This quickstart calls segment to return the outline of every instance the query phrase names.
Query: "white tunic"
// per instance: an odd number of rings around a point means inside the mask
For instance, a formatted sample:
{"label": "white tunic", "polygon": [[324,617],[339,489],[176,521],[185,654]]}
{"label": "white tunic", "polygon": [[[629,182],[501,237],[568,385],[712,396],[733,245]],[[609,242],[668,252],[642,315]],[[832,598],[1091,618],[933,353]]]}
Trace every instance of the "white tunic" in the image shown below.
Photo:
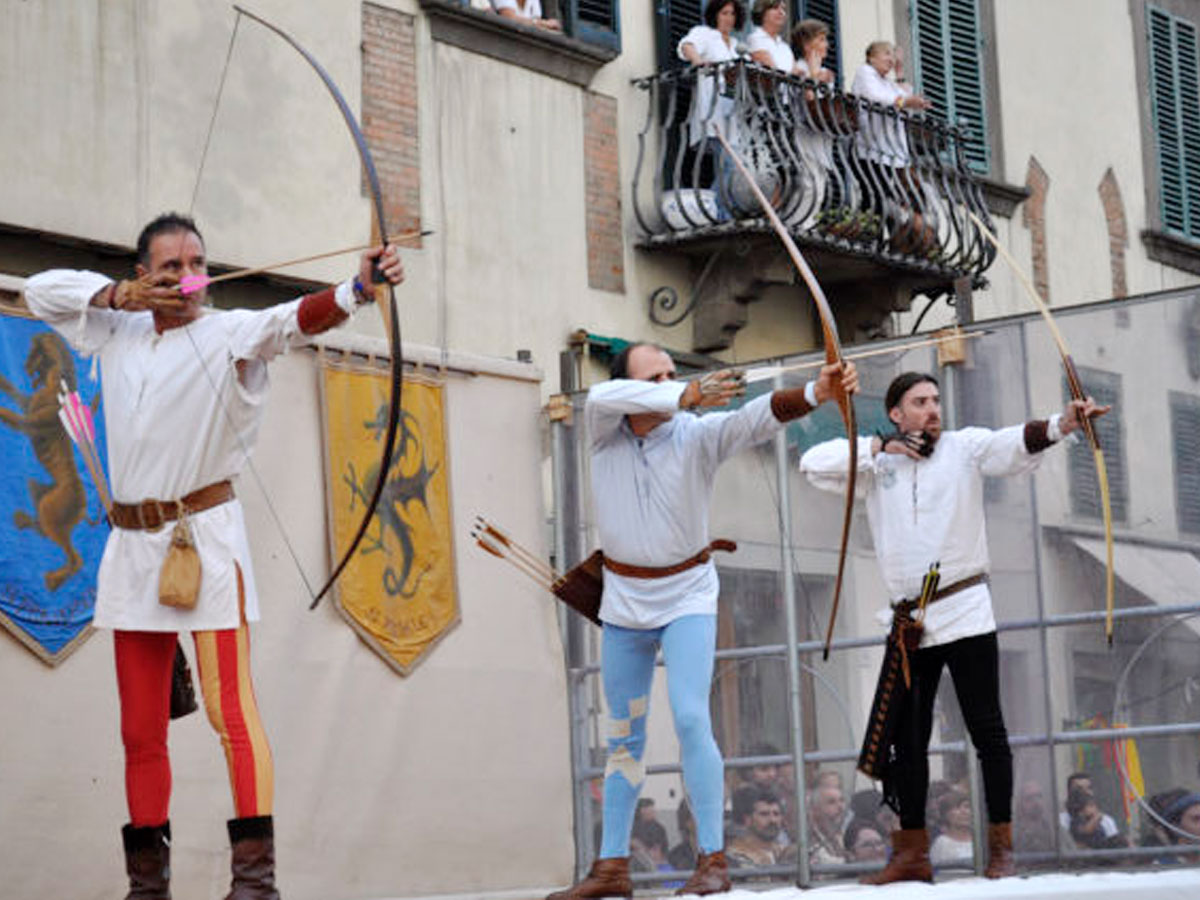
{"label": "white tunic", "polygon": [[[1023,424],[996,431],[975,427],[943,432],[931,457],[917,461],[903,454],[870,454],[872,438],[859,437],[857,488],[865,495],[868,518],[881,571],[892,601],[916,597],[930,565],[940,561],[941,587],[990,569],[983,501],[983,477],[1013,475],[1032,471],[1040,462],[1041,454],[1031,454],[1025,449]],[[926,608],[923,646],[933,646],[996,630],[988,585],[982,583],[937,601]],[[802,456],[799,467],[816,487],[832,491],[844,491],[848,458],[848,441],[839,438],[813,447]]]}
{"label": "white tunic", "polygon": [[[308,342],[297,321],[298,300],[263,310],[210,311],[191,324],[157,333],[150,312],[125,313],[89,306],[91,297],[111,282],[106,276],[87,271],[53,270],[29,278],[24,293],[31,311],[56,329],[80,354],[100,356],[109,474],[114,501],[132,504],[148,499],[173,500],[212,483],[235,478],[243,469],[257,432],[269,383],[266,362],[289,348]],[[258,620],[259,610],[241,505],[236,499],[190,517],[202,568],[200,595],[193,610],[181,610],[158,603],[158,576],[170,541],[172,522],[155,532],[115,528],[110,535],[100,566],[93,625],[124,630],[169,631],[237,628],[239,623],[236,565],[244,578],[246,620]],[[335,297],[349,313],[356,305],[348,282],[338,287]],[[236,362],[246,360],[244,378],[238,379]]]}
{"label": "white tunic", "polygon": [[534,20],[542,18],[542,8],[540,0],[525,0],[524,6],[520,5],[519,0],[491,0],[492,7],[497,12],[503,9],[509,9],[514,11],[524,18]]}
{"label": "white tunic", "polygon": [[[591,447],[592,496],[600,544],[606,556],[623,563],[661,568],[688,559],[709,544],[708,513],[714,480],[720,463],[745,448],[770,438],[783,426],[770,410],[770,394],[756,398],[738,410],[697,415],[678,411],[678,402],[686,383],[615,380],[598,384],[589,391],[585,413]],[[688,614],[715,614],[719,586],[715,566],[711,561],[666,578],[644,579],[620,576],[605,568],[601,620],[628,628],[651,629]],[[634,435],[625,417],[628,413],[676,413],[641,439]]]}
{"label": "white tunic", "polygon": [[746,41],[747,46],[751,54],[761,51],[768,53],[775,68],[789,74],[793,71],[796,61],[793,51],[788,42],[778,35],[773,37],[766,32],[762,27],[758,26],[751,32]]}

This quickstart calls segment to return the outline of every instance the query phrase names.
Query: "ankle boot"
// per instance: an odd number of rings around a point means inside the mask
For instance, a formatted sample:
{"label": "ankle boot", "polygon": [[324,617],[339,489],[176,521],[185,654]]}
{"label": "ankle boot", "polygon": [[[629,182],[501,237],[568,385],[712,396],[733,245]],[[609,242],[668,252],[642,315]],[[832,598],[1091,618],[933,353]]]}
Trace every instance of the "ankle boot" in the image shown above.
{"label": "ankle boot", "polygon": [[231,847],[231,867],[232,875],[231,890],[224,900],[281,900],[275,885],[275,861],[273,837],[273,818],[268,815],[229,820],[227,824]]}
{"label": "ankle boot", "polygon": [[883,870],[860,878],[861,884],[880,885],[901,881],[916,881],[933,882],[933,872],[929,857],[929,846],[928,833],[924,828],[892,831],[893,854]]}
{"label": "ankle boot", "polygon": [[633,888],[629,875],[629,857],[598,859],[594,862],[588,875],[581,881],[566,890],[550,893],[545,900],[593,900],[605,897],[632,898]]}
{"label": "ankle boot", "polygon": [[1013,856],[1012,833],[1011,823],[989,824],[987,836],[988,840],[988,861],[984,875],[990,879],[998,879],[1015,875],[1015,862]]}
{"label": "ankle boot", "polygon": [[699,853],[695,870],[684,886],[676,891],[677,895],[693,894],[702,896],[729,891],[731,887],[728,865],[723,850],[707,854]]}
{"label": "ankle boot", "polygon": [[125,900],[171,900],[169,885],[170,873],[170,827],[168,822],[160,826],[138,827],[128,824],[121,829],[126,860],[126,869],[130,883],[130,889]]}

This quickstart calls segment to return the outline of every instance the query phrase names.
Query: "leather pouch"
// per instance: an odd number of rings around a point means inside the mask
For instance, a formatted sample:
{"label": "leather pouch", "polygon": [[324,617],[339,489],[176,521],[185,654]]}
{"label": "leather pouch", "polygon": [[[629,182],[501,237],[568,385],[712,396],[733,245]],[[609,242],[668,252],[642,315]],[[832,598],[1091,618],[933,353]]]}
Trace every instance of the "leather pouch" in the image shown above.
{"label": "leather pouch", "polygon": [[201,564],[188,517],[185,513],[179,517],[173,529],[169,548],[160,573],[159,584],[159,602],[163,605],[185,610],[193,609],[197,603],[201,580]]}

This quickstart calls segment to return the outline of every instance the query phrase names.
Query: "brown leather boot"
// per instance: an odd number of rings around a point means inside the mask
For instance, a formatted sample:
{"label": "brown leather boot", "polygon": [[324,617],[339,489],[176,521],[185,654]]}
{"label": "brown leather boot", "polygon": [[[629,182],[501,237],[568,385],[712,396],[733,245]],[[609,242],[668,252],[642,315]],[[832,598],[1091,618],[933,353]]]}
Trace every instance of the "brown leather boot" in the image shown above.
{"label": "brown leather boot", "polygon": [[1013,854],[1012,833],[1011,823],[988,824],[988,863],[984,873],[986,878],[995,879],[1014,876],[1016,872]]}
{"label": "brown leather boot", "polygon": [[702,896],[729,891],[731,887],[728,865],[723,850],[707,854],[699,853],[695,870],[685,885],[676,891],[676,895],[694,894]]}
{"label": "brown leather boot", "polygon": [[275,885],[275,860],[273,838],[273,819],[270,815],[229,820],[227,824],[231,845],[231,867],[232,875],[231,890],[224,900],[281,900]]}
{"label": "brown leather boot", "polygon": [[923,828],[897,830],[892,832],[893,853],[884,870],[861,877],[860,884],[881,885],[901,881],[916,881],[933,882],[933,872],[929,857],[929,842],[927,830]]}
{"label": "brown leather boot", "polygon": [[138,827],[128,824],[121,829],[126,860],[126,868],[130,883],[130,889],[124,900],[171,900],[169,885],[170,873],[170,827],[168,822],[160,826]]}
{"label": "brown leather boot", "polygon": [[545,900],[595,900],[593,898],[614,897],[632,898],[633,886],[629,876],[629,857],[597,859],[593,864],[589,873],[585,878],[568,889],[549,894]]}

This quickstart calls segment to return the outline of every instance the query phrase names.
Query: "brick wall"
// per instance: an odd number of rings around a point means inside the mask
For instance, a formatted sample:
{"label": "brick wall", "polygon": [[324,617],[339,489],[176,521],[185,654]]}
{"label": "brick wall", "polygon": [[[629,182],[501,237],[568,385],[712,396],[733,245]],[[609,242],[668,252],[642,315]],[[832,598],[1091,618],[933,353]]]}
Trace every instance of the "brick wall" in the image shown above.
{"label": "brick wall", "polygon": [[1115,174],[1110,166],[1106,171],[1098,187],[1105,216],[1109,239],[1110,264],[1112,277],[1112,294],[1115,299],[1127,296],[1127,289],[1125,259],[1125,249],[1128,245],[1128,234],[1123,201]]}
{"label": "brick wall", "polygon": [[[420,229],[420,174],[414,17],[370,3],[363,3],[362,11],[362,127],[377,170],[384,202],[387,231],[391,235]],[[364,193],[368,193],[364,175]]]}
{"label": "brick wall", "polygon": [[1050,303],[1049,279],[1045,213],[1047,196],[1050,184],[1050,178],[1035,157],[1031,156],[1027,172],[1026,185],[1032,192],[1022,207],[1023,224],[1031,231],[1031,247],[1033,282],[1038,293],[1046,303]]}
{"label": "brick wall", "polygon": [[588,283],[590,287],[624,294],[624,249],[621,207],[622,187],[619,168],[617,130],[617,102],[614,98],[584,90],[584,164],[586,188],[586,229],[588,260]]}

